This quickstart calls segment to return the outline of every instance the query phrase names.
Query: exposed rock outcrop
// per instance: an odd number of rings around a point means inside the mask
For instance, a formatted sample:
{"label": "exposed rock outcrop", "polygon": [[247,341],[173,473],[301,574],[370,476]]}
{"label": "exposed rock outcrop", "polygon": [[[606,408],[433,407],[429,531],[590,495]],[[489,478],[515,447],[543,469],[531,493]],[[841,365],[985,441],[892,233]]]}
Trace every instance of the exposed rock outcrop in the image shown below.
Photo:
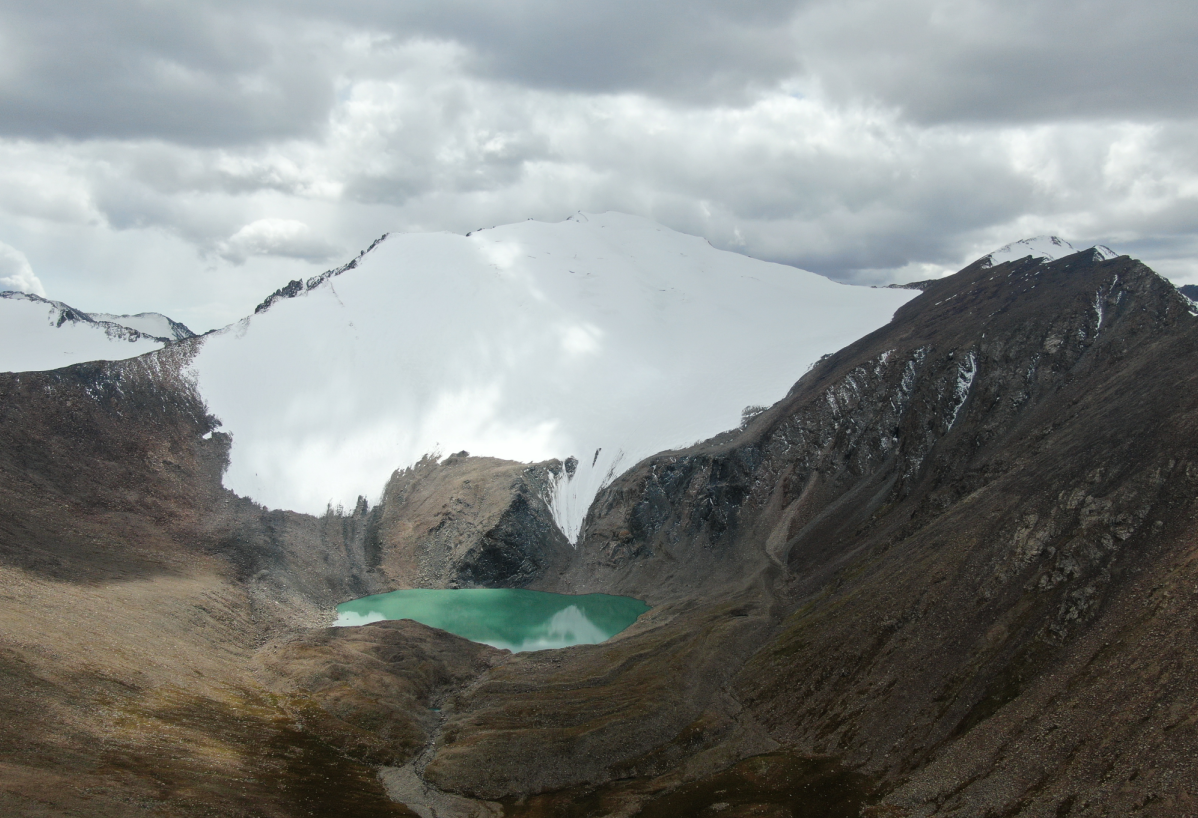
{"label": "exposed rock outcrop", "polygon": [[574,554],[571,546],[556,525],[546,501],[551,475],[562,466],[556,461],[530,465],[490,458],[471,457],[464,451],[440,461],[428,456],[410,468],[395,472],[386,486],[370,541],[372,565],[395,587],[455,588],[460,587],[522,587],[564,567]]}

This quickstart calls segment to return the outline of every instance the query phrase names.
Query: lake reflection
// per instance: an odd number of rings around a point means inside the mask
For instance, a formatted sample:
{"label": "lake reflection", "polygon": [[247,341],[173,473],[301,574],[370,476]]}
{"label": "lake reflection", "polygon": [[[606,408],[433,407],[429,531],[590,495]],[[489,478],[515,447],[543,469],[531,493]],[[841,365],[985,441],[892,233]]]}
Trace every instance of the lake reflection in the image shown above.
{"label": "lake reflection", "polygon": [[370,596],[339,605],[335,626],[355,626],[383,620],[412,619],[474,641],[515,652],[561,648],[579,644],[595,644],[606,640],[631,625],[649,606],[637,599],[600,594],[566,595],[516,589],[465,589],[451,590],[413,589]]}

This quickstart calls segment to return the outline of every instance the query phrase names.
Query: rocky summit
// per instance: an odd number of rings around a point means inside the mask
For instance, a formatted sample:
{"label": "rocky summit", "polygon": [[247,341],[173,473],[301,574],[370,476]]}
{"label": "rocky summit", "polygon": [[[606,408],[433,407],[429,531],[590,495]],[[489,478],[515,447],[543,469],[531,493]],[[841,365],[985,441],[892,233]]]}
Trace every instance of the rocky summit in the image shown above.
{"label": "rocky summit", "polygon": [[[631,463],[597,491],[572,544],[555,515],[555,491],[581,467],[563,458],[527,463],[461,453],[397,468],[378,497],[316,515],[264,506],[221,482],[238,440],[223,430],[191,373],[204,339],[186,337],[136,358],[0,376],[0,815],[57,816],[761,816],[1181,816],[1198,814],[1198,551],[1198,324],[1191,302],[1142,263],[1101,249],[1058,256],[989,257],[907,294],[890,322],[817,361],[781,400],[713,438]],[[634,595],[654,606],[629,629],[603,644],[511,654],[406,620],[332,629],[335,603],[396,588],[485,587]],[[782,343],[755,352],[784,363],[792,349]]]}

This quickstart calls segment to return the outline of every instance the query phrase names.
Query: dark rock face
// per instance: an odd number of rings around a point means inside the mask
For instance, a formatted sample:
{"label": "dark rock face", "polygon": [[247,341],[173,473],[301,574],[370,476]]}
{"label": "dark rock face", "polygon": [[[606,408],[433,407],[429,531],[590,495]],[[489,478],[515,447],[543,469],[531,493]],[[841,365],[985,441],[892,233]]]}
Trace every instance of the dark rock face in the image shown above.
{"label": "dark rock face", "polygon": [[530,465],[489,458],[475,458],[462,451],[439,462],[429,457],[412,467],[395,473],[388,484],[377,512],[377,531],[373,553],[379,573],[396,587],[525,587],[551,571],[559,571],[573,555],[573,550],[555,523],[545,499],[552,474],[562,466],[555,461]]}
{"label": "dark rock face", "polygon": [[158,353],[164,366],[148,365],[145,359],[106,364],[86,364],[46,373],[0,374],[0,492],[0,562],[48,578],[103,581],[152,575],[179,555],[140,548],[136,537],[103,536],[88,530],[92,523],[117,522],[134,529],[141,520],[167,527],[180,516],[190,520],[196,504],[190,484],[205,473],[219,475],[219,452],[201,436],[211,427],[203,405],[176,374],[185,358],[183,350],[176,348]]}
{"label": "dark rock face", "polygon": [[[637,581],[665,595],[652,565],[669,560],[724,560],[730,552],[739,566],[746,538],[767,537],[769,546],[748,549],[798,566],[821,555],[809,541],[874,518],[875,513],[919,495],[914,522],[932,516],[1011,468],[1017,449],[1029,446],[1029,435],[1048,436],[1051,426],[1027,426],[1062,411],[1062,397],[1072,406],[1084,391],[1079,379],[1109,380],[1111,365],[1130,357],[1132,343],[1152,357],[1162,333],[1184,335],[1191,322],[1183,301],[1150,270],[1126,258],[1104,262],[1081,253],[1051,265],[1017,262],[996,268],[970,268],[942,282],[900,310],[892,324],[821,363],[794,387],[787,399],[753,419],[745,429],[688,450],[647,459],[601,494],[586,520],[579,550],[584,562],[572,570],[578,581],[619,584],[634,564]],[[1122,395],[1122,402],[1138,402],[1136,395]]]}
{"label": "dark rock face", "polygon": [[182,323],[165,316],[172,335],[171,340],[181,341],[192,337],[196,337],[196,333]]}
{"label": "dark rock face", "polygon": [[1138,262],[1079,254],[1044,265],[1028,261],[968,270],[932,285],[882,329],[817,366],[777,405],[740,432],[688,450],[649,459],[611,486],[593,506],[568,583],[573,589],[604,587],[664,600],[728,587],[740,568],[782,578],[774,587],[781,610],[793,611],[738,675],[734,694],[786,747],[843,758],[852,767],[905,785],[887,799],[898,814],[1030,814],[1058,809],[1126,815],[1147,803],[1138,757],[1160,760],[1155,786],[1161,814],[1182,814],[1193,797],[1195,726],[1179,716],[1198,689],[1181,669],[1198,648],[1189,618],[1177,614],[1198,587],[1192,561],[1198,453],[1192,443],[1198,418],[1198,383],[1186,369],[1198,351],[1197,323],[1172,287]]}

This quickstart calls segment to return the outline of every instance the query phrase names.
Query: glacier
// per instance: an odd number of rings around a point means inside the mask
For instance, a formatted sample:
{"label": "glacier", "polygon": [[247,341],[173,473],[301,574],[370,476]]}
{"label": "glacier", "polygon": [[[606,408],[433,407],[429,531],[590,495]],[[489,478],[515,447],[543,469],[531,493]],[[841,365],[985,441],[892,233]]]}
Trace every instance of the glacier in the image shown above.
{"label": "glacier", "polygon": [[103,320],[61,302],[18,291],[2,291],[0,295],[0,371],[13,372],[50,370],[84,362],[100,360],[120,360],[134,357],[163,348],[167,339],[151,336],[119,322]]}
{"label": "glacier", "polygon": [[813,362],[884,325],[915,292],[843,285],[813,273],[716,249],[701,238],[676,232],[643,218],[616,213],[578,214],[561,223],[530,221],[468,233],[392,234],[346,267],[284,289],[252,316],[198,340],[190,377],[232,441],[225,486],[268,506],[317,514],[379,495],[390,474],[428,455],[463,451],[524,462],[571,459],[547,497],[561,531],[575,542],[591,502],[602,487],[646,456],[693,443],[738,425],[745,406],[776,403]]}

